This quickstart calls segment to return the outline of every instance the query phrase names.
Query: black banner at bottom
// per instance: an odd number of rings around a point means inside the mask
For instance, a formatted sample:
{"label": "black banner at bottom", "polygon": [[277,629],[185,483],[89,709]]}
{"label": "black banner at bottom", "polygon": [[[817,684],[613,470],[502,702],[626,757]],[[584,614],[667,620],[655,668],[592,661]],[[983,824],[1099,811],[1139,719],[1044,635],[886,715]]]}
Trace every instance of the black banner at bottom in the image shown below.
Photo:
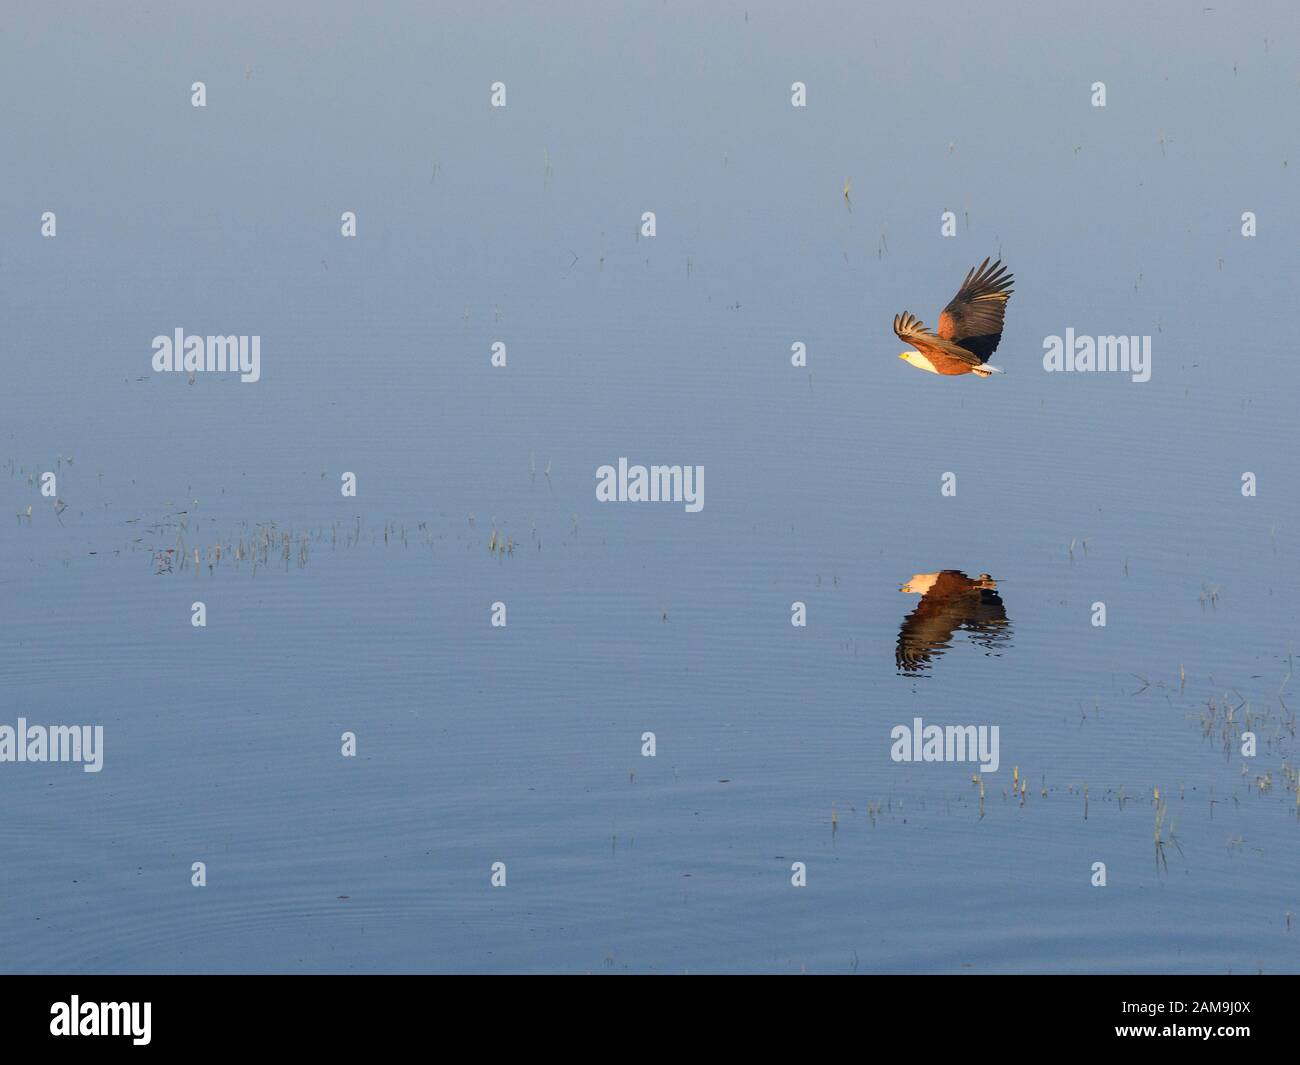
{"label": "black banner at bottom", "polygon": [[908,976],[731,978],[723,988],[718,977],[628,977],[546,986],[546,978],[422,976],[13,976],[0,978],[0,1048],[11,1062],[13,1050],[41,1053],[70,1049],[99,1054],[111,1044],[129,1051],[318,1050],[331,1054],[404,1050],[413,1038],[437,1040],[431,1047],[456,1037],[484,1037],[491,1049],[505,1049],[516,1039],[535,1049],[552,1042],[612,1051],[633,1032],[637,1043],[671,1034],[677,1046],[724,1043],[732,1050],[754,1038],[770,1051],[785,1041],[810,1047],[840,1024],[851,1024],[865,1039],[918,1039],[927,1051],[1021,1046],[1016,1039],[1045,1031],[1068,1049],[1159,1043],[1182,1054],[1193,1043],[1228,1052],[1242,1042],[1257,1050],[1280,1044],[1295,1029],[1294,981],[1275,977],[990,977]]}

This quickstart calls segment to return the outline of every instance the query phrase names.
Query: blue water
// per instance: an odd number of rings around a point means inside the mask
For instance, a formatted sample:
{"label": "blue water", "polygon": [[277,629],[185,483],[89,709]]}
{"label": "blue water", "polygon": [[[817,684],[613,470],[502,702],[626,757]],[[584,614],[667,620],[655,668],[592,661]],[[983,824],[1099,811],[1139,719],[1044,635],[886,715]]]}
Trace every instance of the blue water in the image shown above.
{"label": "blue water", "polygon": [[[1300,969],[1294,692],[1300,511],[1292,324],[1297,278],[1297,15],[1282,2],[1236,8],[911,5],[641,4],[530,11],[514,5],[231,5],[207,13],[46,5],[10,12],[0,46],[0,367],[0,723],[100,724],[104,767],[0,762],[0,970],[11,972],[570,972],[1289,971]],[[892,316],[910,309],[932,326],[969,267],[992,254],[1017,274],[994,379],[936,378],[900,363]],[[899,671],[894,649],[920,598],[899,586],[945,569],[995,579],[1008,637],[988,648],[958,629],[919,671]],[[151,341],[175,330],[261,336],[261,378],[153,373]],[[999,726],[1001,766],[975,783],[978,766],[891,761],[891,728],[924,722]],[[705,506],[596,502],[594,471],[619,460],[705,466]],[[1066,332],[1152,336],[1152,378],[1043,372],[1043,339]],[[341,212],[357,212],[358,237],[340,236]],[[808,107],[790,106],[792,82],[808,84]],[[39,491],[52,471],[63,510]]]}

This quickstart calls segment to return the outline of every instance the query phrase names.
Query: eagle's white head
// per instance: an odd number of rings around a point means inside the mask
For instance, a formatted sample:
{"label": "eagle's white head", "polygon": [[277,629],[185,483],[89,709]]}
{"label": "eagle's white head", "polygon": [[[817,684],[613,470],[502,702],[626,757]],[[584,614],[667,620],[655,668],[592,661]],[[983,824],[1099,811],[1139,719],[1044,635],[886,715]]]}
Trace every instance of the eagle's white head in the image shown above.
{"label": "eagle's white head", "polygon": [[898,357],[906,361],[911,365],[917,368],[933,373],[939,373],[934,366],[925,356],[918,351],[911,350],[900,353]]}
{"label": "eagle's white head", "polygon": [[929,573],[915,575],[900,587],[900,592],[904,593],[924,595],[934,586],[938,579],[940,573]]}

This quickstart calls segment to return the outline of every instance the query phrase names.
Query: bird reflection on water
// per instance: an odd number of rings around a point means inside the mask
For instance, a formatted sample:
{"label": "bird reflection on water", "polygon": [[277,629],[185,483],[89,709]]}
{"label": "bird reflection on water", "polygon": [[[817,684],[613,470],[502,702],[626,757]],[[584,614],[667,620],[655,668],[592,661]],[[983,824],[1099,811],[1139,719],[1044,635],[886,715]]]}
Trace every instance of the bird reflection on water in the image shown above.
{"label": "bird reflection on water", "polygon": [[959,570],[943,570],[939,572],[915,575],[900,587],[900,592],[921,595],[921,601],[901,623],[896,651],[896,664],[900,675],[918,675],[930,669],[934,661],[948,651],[955,632],[966,631],[974,643],[995,655],[1010,645],[1012,630],[1003,602],[997,591],[997,581],[985,572],[972,579]]}

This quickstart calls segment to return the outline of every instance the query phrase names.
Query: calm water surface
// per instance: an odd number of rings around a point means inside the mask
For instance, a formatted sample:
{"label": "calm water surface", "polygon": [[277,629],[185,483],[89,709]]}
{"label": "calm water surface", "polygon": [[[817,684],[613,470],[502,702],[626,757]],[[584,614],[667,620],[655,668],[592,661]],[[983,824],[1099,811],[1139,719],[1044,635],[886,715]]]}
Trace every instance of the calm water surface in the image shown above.
{"label": "calm water surface", "polygon": [[[0,52],[0,294],[6,327],[0,335],[0,721],[104,725],[104,769],[0,763],[0,971],[1291,971],[1300,968],[1295,692],[1300,501],[1296,480],[1297,14],[1280,1],[1239,10],[1107,4],[1075,14],[959,6],[591,5],[557,16],[510,7],[328,4],[308,15],[240,5],[219,14],[41,8],[12,13]],[[970,265],[1001,254],[1018,276],[993,380],[934,378],[901,364],[891,317],[908,308],[932,324]],[[261,335],[262,381],[150,372],[151,338],[175,330]],[[914,720],[999,726],[1001,767],[977,784],[970,764],[895,764],[889,730]],[[594,472],[618,460],[705,466],[705,508],[598,504]],[[1153,378],[1043,372],[1042,342],[1065,332],[1152,335]],[[922,601],[902,586],[946,570],[978,586],[920,637],[927,657],[899,663],[900,630]],[[1253,760],[1224,740],[1249,726],[1260,739]],[[38,492],[41,472],[56,471],[61,514]],[[358,239],[338,235],[343,210],[358,212]],[[792,81],[809,84],[809,107],[790,107]],[[40,237],[41,212],[57,212],[58,238]],[[957,213],[958,236],[939,237],[941,211]],[[658,235],[638,237],[641,212],[656,211]],[[495,80],[508,84],[508,107],[487,106]],[[489,626],[492,602],[508,603],[508,627]],[[207,82],[208,107],[189,106],[194,80]],[[342,732],[357,734],[358,757],[339,757]],[[208,887],[190,887],[192,862],[207,863]],[[505,890],[487,882],[494,861],[509,867]],[[1155,788],[1166,805],[1159,856]]]}

